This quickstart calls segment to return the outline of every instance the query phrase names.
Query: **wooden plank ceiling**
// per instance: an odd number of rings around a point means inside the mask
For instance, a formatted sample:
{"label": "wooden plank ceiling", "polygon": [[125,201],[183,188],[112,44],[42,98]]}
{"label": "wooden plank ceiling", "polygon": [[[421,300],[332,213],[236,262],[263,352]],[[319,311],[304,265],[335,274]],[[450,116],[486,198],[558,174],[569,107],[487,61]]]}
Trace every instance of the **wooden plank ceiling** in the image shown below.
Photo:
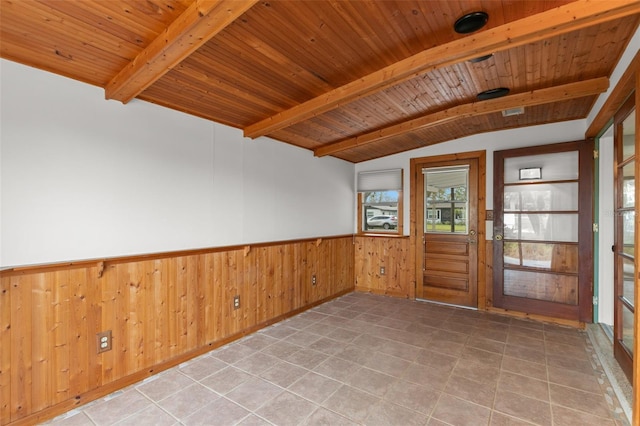
{"label": "wooden plank ceiling", "polygon": [[[607,89],[610,75],[640,21],[640,0],[583,1],[503,0],[359,0],[355,1],[157,0],[1,0],[0,5],[0,45],[2,57],[105,88],[105,97],[126,103],[137,98],[242,129],[247,137],[266,136],[313,151],[317,156],[329,155],[356,163],[481,132],[585,118],[599,95]],[[470,34],[457,34],[452,26],[459,17],[478,10],[489,14],[486,26]],[[511,90],[506,97],[478,102],[477,93],[501,87]],[[524,114],[504,117],[501,111],[524,106]],[[488,59],[477,63],[470,60],[492,54]]]}

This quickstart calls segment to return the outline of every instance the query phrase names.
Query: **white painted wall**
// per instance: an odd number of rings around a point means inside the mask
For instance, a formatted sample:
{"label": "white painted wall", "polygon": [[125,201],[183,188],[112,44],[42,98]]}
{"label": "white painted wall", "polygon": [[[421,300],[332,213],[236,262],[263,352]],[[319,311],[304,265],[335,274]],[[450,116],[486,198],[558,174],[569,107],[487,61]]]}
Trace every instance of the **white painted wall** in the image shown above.
{"label": "white painted wall", "polygon": [[252,141],[243,137],[241,131],[134,99],[126,106],[114,101],[105,101],[102,89],[11,62],[2,60],[0,66],[0,261],[2,267],[282,240],[353,233],[354,164],[331,158],[315,158],[311,152],[265,138]]}

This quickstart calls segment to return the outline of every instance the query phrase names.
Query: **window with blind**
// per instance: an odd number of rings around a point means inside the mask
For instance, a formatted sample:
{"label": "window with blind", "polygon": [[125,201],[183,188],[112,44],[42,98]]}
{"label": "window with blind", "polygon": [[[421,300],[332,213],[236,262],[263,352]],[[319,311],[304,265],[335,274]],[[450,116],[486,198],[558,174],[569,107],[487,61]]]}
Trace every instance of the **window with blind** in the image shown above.
{"label": "window with blind", "polygon": [[357,184],[358,198],[359,226],[360,232],[380,232],[397,234],[402,232],[402,169],[359,172]]}

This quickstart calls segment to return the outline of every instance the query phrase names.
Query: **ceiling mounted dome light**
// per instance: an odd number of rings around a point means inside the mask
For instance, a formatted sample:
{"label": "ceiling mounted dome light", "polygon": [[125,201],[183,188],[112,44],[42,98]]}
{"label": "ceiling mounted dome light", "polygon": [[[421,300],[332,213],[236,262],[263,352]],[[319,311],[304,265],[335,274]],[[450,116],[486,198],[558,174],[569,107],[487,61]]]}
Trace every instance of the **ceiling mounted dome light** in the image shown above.
{"label": "ceiling mounted dome light", "polygon": [[494,54],[490,54],[486,55],[470,59],[469,62],[474,63],[478,63],[486,60],[494,56],[492,55]]}
{"label": "ceiling mounted dome light", "polygon": [[466,34],[474,32],[480,29],[485,26],[488,20],[488,14],[485,12],[479,11],[475,12],[469,13],[461,17],[455,22],[454,26],[454,30],[458,33],[462,34]]}
{"label": "ceiling mounted dome light", "polygon": [[510,91],[508,88],[500,87],[502,88],[497,88],[488,90],[480,93],[477,95],[477,99],[481,101],[486,100],[502,97],[507,95]]}

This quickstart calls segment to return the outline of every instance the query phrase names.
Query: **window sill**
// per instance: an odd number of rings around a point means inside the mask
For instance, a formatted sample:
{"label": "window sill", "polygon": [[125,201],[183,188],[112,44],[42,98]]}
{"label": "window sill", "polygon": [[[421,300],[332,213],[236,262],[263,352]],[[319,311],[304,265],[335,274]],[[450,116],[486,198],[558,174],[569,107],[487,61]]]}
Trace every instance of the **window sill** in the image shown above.
{"label": "window sill", "polygon": [[378,237],[397,238],[409,238],[409,235],[405,235],[396,233],[380,233],[364,232],[360,232],[354,235],[357,235],[355,236],[370,237]]}

